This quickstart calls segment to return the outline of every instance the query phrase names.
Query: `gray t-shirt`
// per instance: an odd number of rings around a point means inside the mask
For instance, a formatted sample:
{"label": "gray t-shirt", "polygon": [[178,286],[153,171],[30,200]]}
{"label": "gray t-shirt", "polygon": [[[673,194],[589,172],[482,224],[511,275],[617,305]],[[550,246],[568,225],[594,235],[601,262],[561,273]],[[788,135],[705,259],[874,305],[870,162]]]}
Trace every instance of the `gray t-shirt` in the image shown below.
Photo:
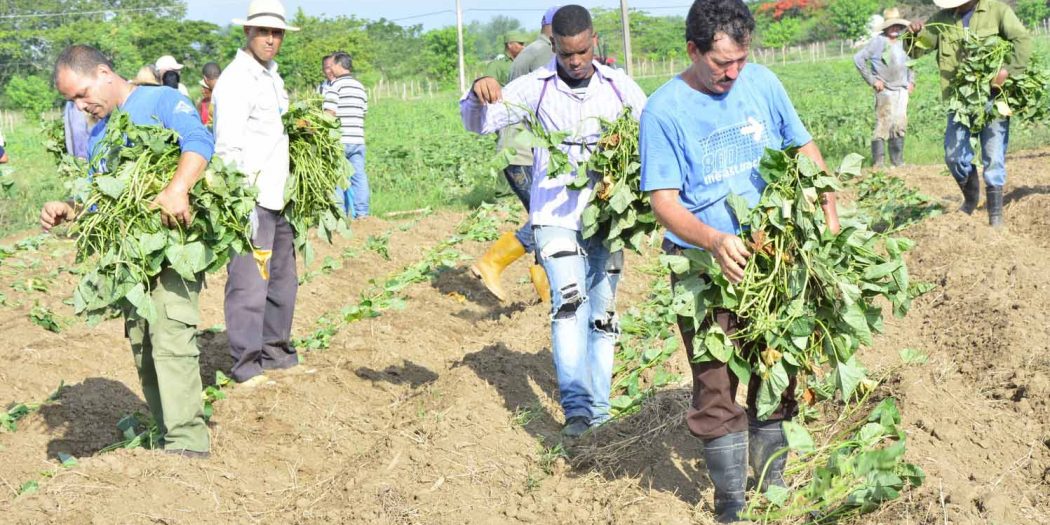
{"label": "gray t-shirt", "polygon": [[903,47],[903,42],[899,39],[891,43],[888,38],[881,34],[874,37],[869,44],[854,56],[855,65],[868,84],[873,86],[876,80],[881,80],[885,85],[886,89],[894,90],[907,89],[910,84],[914,83],[915,77],[914,71],[907,66],[909,58]]}
{"label": "gray t-shirt", "polygon": [[[553,53],[550,38],[541,32],[537,39],[521,51],[511,65],[508,83],[521,76],[526,75],[550,63]],[[514,126],[507,127],[500,131],[499,148],[511,147],[516,149],[515,155],[509,163],[513,166],[533,166],[533,153],[531,149],[517,147],[516,138],[520,131],[526,128],[522,123]]]}

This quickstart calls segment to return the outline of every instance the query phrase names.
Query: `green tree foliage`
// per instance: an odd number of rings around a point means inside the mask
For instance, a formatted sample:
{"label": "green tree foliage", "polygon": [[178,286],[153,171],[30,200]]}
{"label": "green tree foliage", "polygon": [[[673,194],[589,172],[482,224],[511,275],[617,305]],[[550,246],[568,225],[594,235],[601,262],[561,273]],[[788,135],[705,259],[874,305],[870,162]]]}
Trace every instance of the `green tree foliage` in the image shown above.
{"label": "green tree foliage", "polygon": [[[426,58],[425,70],[429,73],[430,77],[441,82],[450,82],[457,78],[458,72],[457,32],[455,27],[448,27],[441,29],[429,31],[423,35],[423,47]],[[475,35],[464,32],[464,49],[474,48]],[[476,64],[476,56],[467,54],[465,58],[467,65]]]}
{"label": "green tree foliage", "polygon": [[338,51],[345,51],[352,57],[355,74],[367,73],[371,71],[371,48],[365,28],[366,22],[355,17],[320,18],[306,15],[300,8],[289,23],[300,28],[299,32],[287,33],[279,55],[277,59],[283,79],[290,90],[313,89],[323,78],[321,67],[322,56]]}
{"label": "green tree foliage", "polygon": [[[641,11],[631,10],[629,16],[633,55],[635,59],[657,60],[686,58],[685,25],[684,16],[654,16]],[[595,28],[600,38],[604,53],[622,62],[623,52],[623,33],[619,10],[596,8],[591,10]]]}
{"label": "green tree foliage", "polygon": [[10,79],[5,88],[4,93],[11,108],[25,110],[32,115],[36,115],[50,108],[54,101],[53,91],[49,88],[48,81],[39,76],[29,76],[25,77],[15,76]]}
{"label": "green tree foliage", "polygon": [[779,47],[795,44],[802,35],[803,31],[803,25],[799,18],[790,17],[786,17],[776,21],[771,21],[761,34],[761,42],[764,47]]}
{"label": "green tree foliage", "polygon": [[373,73],[372,82],[380,77],[389,80],[396,80],[420,76],[425,73],[426,58],[422,52],[422,25],[402,26],[384,19],[366,23],[365,30],[371,46]]}
{"label": "green tree foliage", "polygon": [[1050,7],[1045,0],[1018,0],[1016,4],[1016,13],[1019,19],[1028,27],[1034,27],[1050,16]]}
{"label": "green tree foliage", "polygon": [[474,44],[471,48],[467,48],[464,52],[472,52],[481,60],[490,60],[503,53],[504,36],[511,31],[523,31],[521,23],[518,19],[502,15],[498,15],[484,23],[476,21],[470,23],[464,30],[466,34],[473,35]]}
{"label": "green tree foliage", "polygon": [[839,36],[846,39],[859,39],[868,35],[867,25],[870,17],[879,11],[879,5],[878,0],[830,0],[827,7],[827,13],[830,19],[838,29]]}

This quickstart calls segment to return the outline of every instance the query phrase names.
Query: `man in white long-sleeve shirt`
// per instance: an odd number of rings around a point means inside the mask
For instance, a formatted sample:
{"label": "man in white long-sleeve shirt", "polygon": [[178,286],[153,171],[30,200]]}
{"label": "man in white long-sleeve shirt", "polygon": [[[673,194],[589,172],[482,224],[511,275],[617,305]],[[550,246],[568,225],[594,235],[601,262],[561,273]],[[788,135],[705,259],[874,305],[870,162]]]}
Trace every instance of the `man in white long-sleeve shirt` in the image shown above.
{"label": "man in white long-sleeve shirt", "polygon": [[[610,253],[597,235],[583,240],[581,233],[581,217],[594,185],[578,191],[566,186],[575,179],[575,173],[549,178],[547,172],[549,152],[537,148],[533,163],[533,174],[529,211],[534,230],[535,246],[551,287],[552,348],[562,407],[566,418],[563,434],[573,438],[608,419],[614,347],[620,331],[615,313],[615,293],[622,268],[622,252]],[[526,120],[529,110],[538,116],[539,124],[549,131],[572,131],[561,147],[574,167],[588,158],[602,133],[599,118],[614,120],[628,106],[637,119],[647,101],[642,89],[621,71],[609,68],[593,60],[595,37],[589,12],[579,5],[568,5],[557,10],[552,22],[555,58],[545,67],[518,78],[502,88],[492,76],[478,79],[461,101],[461,118],[468,131],[491,133]]]}
{"label": "man in white long-sleeve shirt", "polygon": [[279,0],[253,0],[249,6],[249,16],[244,20],[234,20],[233,25],[243,25],[247,43],[221,75],[214,89],[216,152],[225,162],[235,164],[260,191],[253,219],[253,243],[258,250],[271,250],[268,266],[269,279],[265,280],[251,253],[235,257],[228,266],[228,279],[225,291],[225,317],[231,352],[234,362],[231,374],[236,381],[252,386],[266,381],[265,371],[292,367],[298,365],[298,357],[291,343],[291,329],[298,284],[295,262],[293,229],[281,214],[286,202],[284,190],[289,173],[289,141],[282,122],[282,114],[288,109],[288,96],[274,60],[281,46],[285,32],[299,30],[285,23],[283,6]]}

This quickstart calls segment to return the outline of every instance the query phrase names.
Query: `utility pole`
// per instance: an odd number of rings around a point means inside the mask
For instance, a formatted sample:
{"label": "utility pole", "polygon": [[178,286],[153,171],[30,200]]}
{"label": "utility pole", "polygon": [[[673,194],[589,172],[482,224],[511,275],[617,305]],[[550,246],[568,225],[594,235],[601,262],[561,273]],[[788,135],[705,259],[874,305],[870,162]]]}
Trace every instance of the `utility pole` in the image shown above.
{"label": "utility pole", "polygon": [[632,76],[632,58],[631,43],[629,21],[629,15],[628,11],[627,0],[620,0],[621,10],[621,20],[623,31],[623,40],[624,52],[625,70],[628,76]]}
{"label": "utility pole", "polygon": [[464,57],[463,20],[461,0],[456,0],[456,12],[457,34],[458,61],[459,83],[459,93],[466,92],[465,60]]}

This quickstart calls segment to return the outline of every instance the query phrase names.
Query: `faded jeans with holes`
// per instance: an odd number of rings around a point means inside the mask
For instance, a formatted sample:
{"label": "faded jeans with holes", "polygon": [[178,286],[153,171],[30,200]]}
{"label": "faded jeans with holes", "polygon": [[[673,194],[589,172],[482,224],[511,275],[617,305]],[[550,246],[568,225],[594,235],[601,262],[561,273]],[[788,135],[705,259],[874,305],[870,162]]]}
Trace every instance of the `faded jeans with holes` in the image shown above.
{"label": "faded jeans with holes", "polygon": [[[1009,137],[1009,119],[988,120],[979,135],[985,183],[990,186],[1004,186],[1006,179],[1005,160]],[[954,113],[949,113],[944,143],[945,159],[948,169],[957,182],[964,182],[976,168],[973,164],[975,153],[970,143],[971,133],[967,127],[954,121]]]}
{"label": "faded jeans with holes", "polygon": [[552,351],[562,406],[566,420],[578,416],[586,417],[592,427],[609,419],[610,395],[614,348],[620,332],[615,312],[615,292],[621,275],[623,252],[609,253],[597,236],[584,240],[579,231],[553,226],[535,226],[533,231],[539,259],[549,279],[552,294],[551,323]]}

